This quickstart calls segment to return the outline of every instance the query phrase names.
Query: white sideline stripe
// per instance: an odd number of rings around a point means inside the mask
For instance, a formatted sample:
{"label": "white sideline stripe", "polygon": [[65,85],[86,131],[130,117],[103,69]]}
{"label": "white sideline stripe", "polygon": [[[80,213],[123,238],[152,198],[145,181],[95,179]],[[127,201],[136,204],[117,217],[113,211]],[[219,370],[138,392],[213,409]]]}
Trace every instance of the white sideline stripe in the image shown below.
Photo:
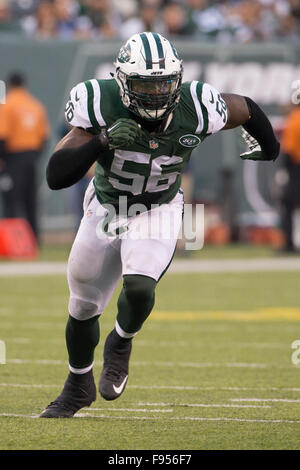
{"label": "white sideline stripe", "polygon": [[[139,366],[150,366],[173,367],[193,367],[191,368],[222,367],[253,368],[259,368],[274,367],[270,364],[258,363],[219,363],[205,362],[201,363],[185,362],[177,362],[169,361],[171,362],[159,361],[155,361],[151,362],[147,361],[136,361],[131,363],[132,365]],[[276,364],[273,365],[276,366]]]}
{"label": "white sideline stripe", "polygon": [[6,363],[9,364],[21,364],[19,365],[26,364],[33,364],[52,365],[68,365],[68,363],[67,361],[55,360],[48,360],[38,359],[34,360],[28,359],[21,359],[16,358],[12,359],[7,359]]}
{"label": "white sideline stripe", "polygon": [[[257,387],[259,388],[251,387],[212,387],[182,386],[158,385],[127,385],[127,389],[135,389],[168,390],[181,390],[186,391],[190,390],[209,391],[280,391],[300,392],[300,387],[286,387],[282,388],[278,387]],[[31,384],[9,383],[0,383],[0,387],[32,388],[58,388],[62,386],[62,384]]]}
{"label": "white sideline stripe", "polygon": [[206,260],[175,260],[171,265],[168,271],[170,273],[181,273],[204,272],[208,273],[210,272],[214,273],[219,272],[245,272],[268,271],[277,271],[288,270],[286,271],[300,270],[300,257],[290,258],[287,257],[278,259],[274,258],[260,258],[244,259],[212,260],[214,259]]}
{"label": "white sideline stripe", "polygon": [[253,419],[235,418],[219,417],[213,418],[191,417],[183,417],[181,418],[173,417],[172,420],[182,420],[203,421],[229,421],[253,423],[280,423],[289,424],[287,423],[294,424],[300,424],[300,420],[292,420],[270,419]]}
{"label": "white sideline stripe", "polygon": [[22,344],[29,344],[32,340],[28,338],[12,338],[7,341],[6,339],[7,343],[8,341],[11,342]]}
{"label": "white sideline stripe", "polygon": [[[244,272],[267,271],[296,271],[300,270],[300,257],[288,258],[290,257],[280,258],[281,259],[271,258],[231,259],[218,260],[214,259],[206,260],[174,260],[168,270],[168,274],[187,273],[206,273],[229,272]],[[67,262],[38,262],[0,262],[0,276],[19,276],[61,275],[66,275],[67,271]]]}
{"label": "white sideline stripe", "polygon": [[300,399],[295,399],[275,398],[233,398],[229,400],[235,402],[271,402],[296,403],[300,403]]}
{"label": "white sideline stripe", "polygon": [[33,276],[48,275],[57,275],[59,274],[66,275],[67,271],[67,263],[63,262],[13,262],[9,263],[3,262],[5,263],[0,263],[0,276],[15,276],[19,275],[24,276],[28,275]]}
{"label": "white sideline stripe", "polygon": [[0,416],[15,417],[33,418],[38,418],[38,415],[28,415],[24,414],[8,413],[0,413]]}
{"label": "white sideline stripe", "polygon": [[175,410],[171,409],[155,409],[135,408],[89,408],[89,411],[116,411],[135,412],[147,412],[152,413],[150,412],[161,413],[171,413]]}
{"label": "white sideline stripe", "polygon": [[[143,366],[174,367],[185,367],[198,368],[215,367],[238,368],[260,368],[275,367],[279,368],[282,366],[275,364],[251,363],[203,363],[181,362],[174,362],[152,361],[154,362],[146,361],[134,361],[130,364],[133,366]],[[56,360],[38,359],[27,359],[14,358],[10,359],[7,359],[7,363],[16,364],[30,364],[53,365],[63,365],[67,364],[67,361]],[[103,362],[95,362],[96,365],[101,365]],[[296,367],[291,364],[291,367]]]}
{"label": "white sideline stripe", "polygon": [[[282,348],[286,349],[287,345],[286,343],[268,343],[258,342],[254,343],[248,342],[250,343],[237,342],[232,344],[237,347],[242,347],[267,348],[274,349],[278,348]],[[139,346],[145,347],[143,346],[153,345],[153,342],[149,340],[143,340],[135,339],[135,347]],[[159,341],[155,343],[157,346],[162,347],[166,346],[167,347],[171,345],[173,346],[175,342],[169,341]],[[182,341],[177,341],[175,345],[182,346],[190,346],[192,342]],[[228,343],[218,343],[218,345],[223,347],[228,346]]]}
{"label": "white sideline stripe", "polygon": [[52,384],[51,385],[41,384],[14,384],[4,383],[0,383],[0,387],[6,387],[25,388],[57,388],[61,386]]}
{"label": "white sideline stripe", "polygon": [[[275,424],[300,424],[300,420],[292,420],[270,419],[249,419],[239,418],[217,417],[213,418],[197,417],[171,417],[169,418],[165,418],[165,420],[175,420],[182,421],[186,420],[207,422],[214,421],[218,422],[222,421],[227,422],[244,422],[248,423]],[[88,413],[79,413],[74,417],[81,418],[87,417],[98,418],[116,419],[147,420],[163,420],[159,417],[144,417],[132,416],[128,417],[122,416],[112,416],[101,414],[103,415],[92,415]]]}
{"label": "white sideline stripe", "polygon": [[[269,419],[248,419],[240,418],[218,417],[213,418],[195,417],[171,417],[164,420],[174,420],[181,421],[188,420],[192,421],[209,422],[243,422],[250,423],[273,424],[300,424],[300,420]],[[162,418],[158,417],[127,416],[115,416],[100,414],[102,415],[95,415],[88,413],[79,413],[75,415],[75,418],[83,418],[87,417],[96,419],[99,418],[110,419],[143,420],[162,420]],[[29,418],[34,419],[39,417],[39,415],[31,415],[11,413],[0,413],[0,417],[16,417]]]}
{"label": "white sideline stripe", "polygon": [[218,404],[212,403],[214,404],[204,403],[206,404],[200,403],[191,403],[193,404],[187,403],[137,403],[138,406],[161,406],[188,407],[201,407],[208,408],[212,407],[237,408],[271,408],[271,406],[269,405],[244,405],[224,404]]}

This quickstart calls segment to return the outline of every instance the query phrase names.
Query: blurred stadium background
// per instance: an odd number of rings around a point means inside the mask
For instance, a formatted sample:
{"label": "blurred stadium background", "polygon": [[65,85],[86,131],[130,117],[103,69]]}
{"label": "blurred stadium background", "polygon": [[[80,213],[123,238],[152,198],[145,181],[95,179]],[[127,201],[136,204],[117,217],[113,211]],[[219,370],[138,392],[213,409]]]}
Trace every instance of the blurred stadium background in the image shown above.
{"label": "blurred stadium background", "polygon": [[[72,202],[72,189],[56,193],[49,190],[45,180],[45,168],[50,153],[63,132],[65,103],[71,88],[80,81],[93,77],[102,78],[109,77],[114,68],[112,63],[122,42],[133,33],[147,30],[160,31],[174,42],[184,61],[184,81],[196,79],[209,82],[222,91],[251,96],[268,114],[279,137],[291,107],[292,85],[300,74],[299,58],[300,54],[299,30],[300,20],[300,3],[296,0],[219,1],[197,0],[140,0],[0,0],[0,43],[1,79],[5,81],[9,74],[16,71],[25,73],[30,91],[46,106],[51,125],[51,136],[39,164],[39,221],[43,241],[70,241],[77,223]],[[243,148],[237,130],[217,134],[194,151],[186,184],[191,185],[189,198],[196,202],[204,203],[206,208],[206,242],[224,244],[233,241],[261,243],[277,247],[282,243],[280,212],[280,197],[284,180],[280,158],[274,165],[240,161],[239,154]]]}

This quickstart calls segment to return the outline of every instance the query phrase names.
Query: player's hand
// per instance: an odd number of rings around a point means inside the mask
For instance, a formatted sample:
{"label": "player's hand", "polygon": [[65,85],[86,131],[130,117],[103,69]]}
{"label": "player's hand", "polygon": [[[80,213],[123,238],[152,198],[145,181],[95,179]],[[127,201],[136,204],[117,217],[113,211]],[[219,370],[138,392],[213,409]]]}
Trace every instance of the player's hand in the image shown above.
{"label": "player's hand", "polygon": [[137,122],[132,119],[120,118],[107,130],[107,134],[109,141],[109,149],[121,148],[125,147],[134,143],[137,138],[141,135],[141,130],[140,126]]}
{"label": "player's hand", "polygon": [[247,145],[249,149],[249,150],[245,152],[240,155],[240,158],[244,160],[262,161],[265,160],[263,153],[260,146],[256,140],[243,128],[242,127],[241,135]]}

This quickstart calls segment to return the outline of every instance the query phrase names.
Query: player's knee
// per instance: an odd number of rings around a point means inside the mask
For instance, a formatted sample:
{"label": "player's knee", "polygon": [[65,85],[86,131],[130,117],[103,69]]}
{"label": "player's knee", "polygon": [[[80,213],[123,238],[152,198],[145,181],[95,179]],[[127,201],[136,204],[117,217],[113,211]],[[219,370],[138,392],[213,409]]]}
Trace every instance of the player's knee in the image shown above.
{"label": "player's knee", "polygon": [[69,303],[69,312],[72,317],[78,320],[83,320],[81,321],[87,320],[97,315],[99,315],[99,310],[98,305],[92,302],[73,297],[71,297]]}
{"label": "player's knee", "polygon": [[154,298],[154,294],[156,285],[156,281],[148,276],[134,275],[124,275],[124,283],[123,285],[125,294],[129,302],[139,303],[142,305],[148,304],[152,302]]}

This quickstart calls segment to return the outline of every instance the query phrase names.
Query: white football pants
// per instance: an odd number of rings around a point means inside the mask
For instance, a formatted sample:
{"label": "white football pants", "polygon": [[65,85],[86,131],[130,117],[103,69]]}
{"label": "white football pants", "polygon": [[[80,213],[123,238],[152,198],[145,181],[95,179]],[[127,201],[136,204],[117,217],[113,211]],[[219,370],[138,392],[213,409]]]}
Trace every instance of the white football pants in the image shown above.
{"label": "white football pants", "polygon": [[[131,217],[117,217],[107,225],[108,215],[108,209],[99,203],[96,197],[92,180],[87,190],[84,199],[84,214],[70,253],[68,264],[68,280],[70,292],[69,309],[70,315],[79,320],[85,320],[102,313],[106,307],[122,275],[135,274],[148,276],[158,281],[171,262],[175,249],[182,222],[183,206],[183,194],[181,189],[171,202]],[[118,228],[120,235],[114,234]]]}

